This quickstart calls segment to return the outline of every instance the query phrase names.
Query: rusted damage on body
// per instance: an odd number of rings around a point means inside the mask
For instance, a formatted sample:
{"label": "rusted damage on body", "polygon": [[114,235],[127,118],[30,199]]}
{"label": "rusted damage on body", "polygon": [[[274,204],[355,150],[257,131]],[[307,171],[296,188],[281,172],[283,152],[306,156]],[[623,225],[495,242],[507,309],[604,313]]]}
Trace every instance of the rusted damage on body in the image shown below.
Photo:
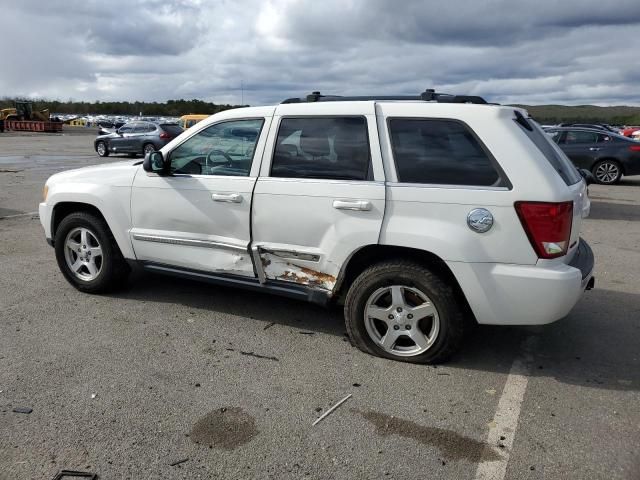
{"label": "rusted damage on body", "polygon": [[270,253],[261,253],[261,261],[264,268],[265,276],[270,279],[275,279],[298,283],[296,284],[320,288],[326,290],[332,291],[336,283],[336,277],[326,273],[292,263],[289,259],[286,260]]}

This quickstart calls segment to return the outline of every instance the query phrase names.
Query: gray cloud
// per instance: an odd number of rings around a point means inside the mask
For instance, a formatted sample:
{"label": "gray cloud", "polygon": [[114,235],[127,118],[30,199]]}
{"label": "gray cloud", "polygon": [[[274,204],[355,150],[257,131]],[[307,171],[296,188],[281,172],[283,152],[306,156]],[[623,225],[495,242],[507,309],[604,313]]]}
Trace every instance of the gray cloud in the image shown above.
{"label": "gray cloud", "polygon": [[21,40],[0,43],[0,62],[11,66],[0,74],[0,95],[26,95],[93,100],[163,100],[180,97],[240,103],[242,81],[245,103],[264,104],[317,90],[340,94],[416,93],[428,87],[459,93],[479,94],[501,103],[640,104],[636,87],[640,74],[634,61],[640,17],[639,1],[620,0],[614,5],[594,0],[515,2],[500,0],[443,2],[364,0],[341,1],[245,0],[208,2],[203,0],[81,1],[0,0],[7,38]]}

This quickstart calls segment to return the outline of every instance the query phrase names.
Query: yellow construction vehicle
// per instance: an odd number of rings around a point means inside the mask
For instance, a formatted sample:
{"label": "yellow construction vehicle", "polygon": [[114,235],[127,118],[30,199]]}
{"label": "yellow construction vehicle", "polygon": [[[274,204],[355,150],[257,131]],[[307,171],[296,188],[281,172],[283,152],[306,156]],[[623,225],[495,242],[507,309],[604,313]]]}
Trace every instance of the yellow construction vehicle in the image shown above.
{"label": "yellow construction vehicle", "polygon": [[33,111],[33,105],[31,102],[15,101],[15,108],[9,108],[0,110],[0,132],[7,130],[25,131],[60,132],[62,129],[62,122],[58,121],[51,121],[49,110],[45,109],[38,111]]}

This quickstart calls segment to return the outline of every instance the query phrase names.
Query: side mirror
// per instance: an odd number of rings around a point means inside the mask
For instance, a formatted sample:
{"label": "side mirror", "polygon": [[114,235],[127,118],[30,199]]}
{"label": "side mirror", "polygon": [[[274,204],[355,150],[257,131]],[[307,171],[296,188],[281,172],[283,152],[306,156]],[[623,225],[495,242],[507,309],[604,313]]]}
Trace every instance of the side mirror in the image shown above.
{"label": "side mirror", "polygon": [[155,173],[161,175],[166,174],[166,169],[167,171],[165,160],[161,151],[155,151],[146,155],[143,162],[143,169],[148,172]]}
{"label": "side mirror", "polygon": [[580,168],[578,171],[585,181],[587,185],[593,184],[595,181],[595,179],[593,175],[589,170]]}

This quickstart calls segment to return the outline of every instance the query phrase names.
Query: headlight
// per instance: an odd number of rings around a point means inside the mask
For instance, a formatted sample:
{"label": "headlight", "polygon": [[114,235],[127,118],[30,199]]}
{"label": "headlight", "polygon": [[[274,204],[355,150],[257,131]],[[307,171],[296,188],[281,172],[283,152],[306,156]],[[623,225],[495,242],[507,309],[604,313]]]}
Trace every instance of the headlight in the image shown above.
{"label": "headlight", "polygon": [[47,184],[45,184],[43,188],[43,202],[46,202],[48,194],[48,190],[49,188]]}

